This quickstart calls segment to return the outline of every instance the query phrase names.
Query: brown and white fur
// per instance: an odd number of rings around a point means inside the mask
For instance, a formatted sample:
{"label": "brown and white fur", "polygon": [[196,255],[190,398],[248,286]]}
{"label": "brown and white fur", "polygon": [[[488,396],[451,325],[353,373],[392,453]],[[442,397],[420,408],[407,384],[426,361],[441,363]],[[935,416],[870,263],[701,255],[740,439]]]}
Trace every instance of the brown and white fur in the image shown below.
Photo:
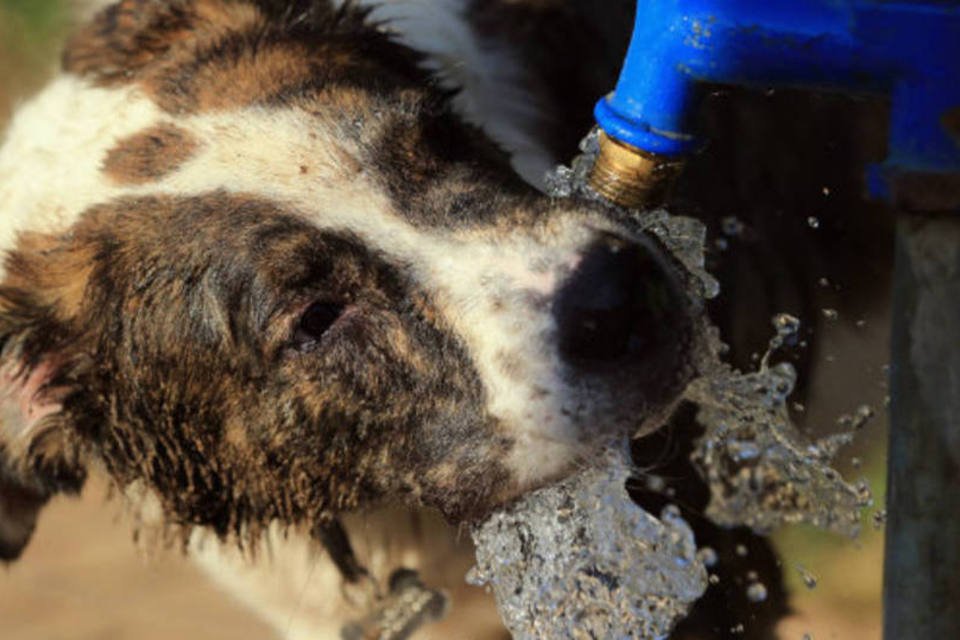
{"label": "brown and white fur", "polygon": [[517,80],[526,70],[503,51],[490,60],[481,32],[465,24],[467,2],[386,2],[374,9],[325,0],[124,0],[98,14],[66,47],[62,75],[16,114],[0,153],[0,338],[2,342],[0,421],[0,553],[12,560],[27,542],[42,504],[54,493],[80,491],[88,467],[101,468],[136,505],[144,522],[182,530],[190,555],[289,638],[334,638],[372,605],[348,586],[317,540],[326,526],[341,521],[360,562],[382,586],[397,567],[416,569],[428,586],[449,590],[453,606],[446,622],[423,629],[424,638],[494,638],[504,634],[486,594],[462,585],[471,550],[455,526],[574,469],[612,438],[656,427],[692,372],[687,357],[695,314],[682,292],[680,271],[655,241],[619,223],[597,204],[544,198],[516,175],[534,181],[554,160],[535,134],[541,110]]}

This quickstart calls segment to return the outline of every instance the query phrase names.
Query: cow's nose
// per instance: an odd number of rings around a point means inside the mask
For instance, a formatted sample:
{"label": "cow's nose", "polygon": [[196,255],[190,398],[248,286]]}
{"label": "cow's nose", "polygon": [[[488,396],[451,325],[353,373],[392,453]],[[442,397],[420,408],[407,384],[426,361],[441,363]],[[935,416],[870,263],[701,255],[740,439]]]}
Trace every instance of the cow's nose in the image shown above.
{"label": "cow's nose", "polygon": [[624,361],[655,357],[665,348],[671,348],[688,321],[688,300],[676,272],[657,248],[611,236],[604,236],[586,252],[578,266],[558,292],[553,308],[557,323],[560,354],[571,364],[581,367],[606,366]]}

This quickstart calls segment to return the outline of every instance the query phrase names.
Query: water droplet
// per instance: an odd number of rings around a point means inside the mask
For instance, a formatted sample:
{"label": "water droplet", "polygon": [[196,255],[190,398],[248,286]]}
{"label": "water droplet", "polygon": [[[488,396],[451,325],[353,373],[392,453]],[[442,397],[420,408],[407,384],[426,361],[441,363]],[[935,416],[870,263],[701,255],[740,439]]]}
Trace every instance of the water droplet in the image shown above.
{"label": "water droplet", "polygon": [[767,399],[771,407],[776,406],[782,406],[794,389],[796,381],[796,371],[792,364],[788,362],[780,362],[769,369],[770,388],[767,395]]}
{"label": "water droplet", "polygon": [[761,450],[755,442],[747,441],[735,441],[731,440],[728,444],[729,452],[732,458],[741,462],[755,459],[760,456]]}
{"label": "water droplet", "polygon": [[796,566],[800,576],[800,577],[806,588],[811,589],[811,590],[817,587],[818,577],[801,565]]}
{"label": "water droplet", "polygon": [[800,320],[796,317],[787,313],[778,313],[772,317],[772,322],[778,336],[783,338],[794,335],[799,331],[801,324]]}
{"label": "water droplet", "polygon": [[718,575],[714,574],[710,574],[708,578],[708,582],[712,585],[717,585],[720,581],[720,579]]}
{"label": "water droplet", "polygon": [[668,504],[661,511],[660,519],[666,523],[671,523],[682,522],[682,516],[679,508],[673,504]]}
{"label": "water droplet", "polygon": [[791,346],[796,344],[797,340],[797,334],[800,328],[801,324],[800,320],[794,316],[786,313],[781,313],[773,315],[771,320],[776,332],[774,336],[769,340],[767,352],[760,358],[761,362],[761,370],[767,369],[769,360],[773,352],[785,345]]}
{"label": "water droplet", "polygon": [[661,493],[666,487],[666,481],[662,476],[656,475],[648,475],[645,479],[646,488],[652,492]]}
{"label": "water droplet", "polygon": [[819,219],[813,216],[809,216],[807,220],[808,226],[814,229],[818,229],[820,225]]}
{"label": "water droplet", "polygon": [[745,629],[744,625],[741,622],[730,629],[730,633],[739,635],[744,633]]}
{"label": "water droplet", "polygon": [[712,299],[717,297],[721,291],[719,281],[703,271],[700,275],[703,287],[702,294],[705,299]]}
{"label": "water droplet", "polygon": [[854,487],[858,495],[859,503],[864,506],[870,506],[873,502],[873,498],[871,489],[867,480],[863,479],[857,481]]}
{"label": "water droplet", "polygon": [[746,592],[747,597],[750,602],[757,603],[765,601],[768,595],[767,588],[761,582],[755,582],[749,585]]}
{"label": "water droplet", "polygon": [[475,586],[480,586],[485,584],[486,580],[482,573],[476,565],[469,570],[465,576],[465,581],[469,584]]}
{"label": "water droplet", "polygon": [[868,325],[867,324],[866,320],[861,319],[856,321],[855,325],[856,327],[861,329],[866,327]]}
{"label": "water droplet", "polygon": [[818,285],[821,287],[825,288],[830,286],[830,284],[829,280],[825,277],[821,277],[818,281]]}
{"label": "water droplet", "polygon": [[806,410],[806,406],[799,402],[794,402],[792,405],[793,410],[798,413],[804,413]]}
{"label": "water droplet", "polygon": [[854,413],[852,425],[854,429],[861,429],[874,417],[875,413],[872,407],[866,404],[859,405]]}
{"label": "water droplet", "polygon": [[744,557],[748,556],[748,550],[746,546],[742,544],[738,544],[735,548],[735,552],[737,556]]}
{"label": "water droplet", "polygon": [[830,308],[826,308],[822,309],[823,317],[829,320],[837,320],[839,316],[837,310]]}
{"label": "water droplet", "polygon": [[574,190],[574,179],[573,170],[565,166],[558,166],[553,173],[547,173],[546,181],[548,190],[553,196],[563,198],[571,196]]}
{"label": "water droplet", "polygon": [[[699,406],[698,420],[707,430],[693,455],[693,460],[708,478],[711,490],[710,518],[726,526],[745,526],[768,532],[785,523],[805,523],[853,536],[858,528],[862,497],[853,485],[828,467],[839,447],[849,443],[848,432],[817,445],[810,454],[807,450],[808,443],[791,423],[788,408],[803,410],[787,404],[797,376],[789,362],[771,363],[772,354],[793,336],[801,343],[799,320],[789,314],[771,315],[774,332],[768,353],[754,357],[760,364],[755,371],[744,373],[734,370],[714,358],[722,350],[718,337],[703,356],[703,376],[692,383],[684,395]],[[749,551],[742,544],[736,551],[744,557]]]}
{"label": "water droplet", "polygon": [[698,557],[705,567],[710,568],[716,565],[718,561],[718,556],[715,550],[710,547],[703,547],[698,550],[697,555]]}
{"label": "water droplet", "polygon": [[831,193],[830,187],[824,186],[821,191],[824,196],[829,196]]}
{"label": "water droplet", "polygon": [[874,528],[878,530],[884,527],[886,523],[887,519],[887,512],[884,508],[876,511],[872,515],[872,519]]}
{"label": "water droplet", "polygon": [[733,216],[729,216],[722,219],[721,224],[722,232],[726,235],[732,237],[740,237],[743,233],[745,228],[743,223],[737,218]]}

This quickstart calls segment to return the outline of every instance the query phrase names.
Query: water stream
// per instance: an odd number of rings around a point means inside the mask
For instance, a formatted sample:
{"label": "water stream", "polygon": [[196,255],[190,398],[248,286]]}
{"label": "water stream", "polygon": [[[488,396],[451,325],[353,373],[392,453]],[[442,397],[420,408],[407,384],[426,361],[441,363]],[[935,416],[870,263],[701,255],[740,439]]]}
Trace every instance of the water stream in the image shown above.
{"label": "water stream", "polygon": [[[624,486],[632,470],[624,447],[609,453],[604,464],[584,470],[561,483],[536,491],[475,527],[473,534],[477,549],[477,565],[467,580],[492,590],[505,623],[515,638],[664,638],[706,589],[710,549],[698,549],[691,530],[676,507],[668,506],[659,514],[648,514],[630,500]],[[755,372],[740,373],[721,361],[724,345],[715,330],[708,327],[695,354],[699,375],[689,386],[684,397],[698,406],[697,419],[705,428],[692,457],[710,487],[711,499],[705,515],[721,526],[745,525],[764,535],[783,525],[802,522],[845,535],[856,535],[862,509],[872,502],[867,486],[848,484],[830,464],[840,448],[852,440],[854,428],[814,442],[805,438],[790,421],[787,405],[797,374],[788,362],[775,363],[777,350],[799,330],[799,320],[785,314],[774,316],[771,345]],[[705,227],[698,221],[661,210],[643,213],[623,210],[621,215],[641,230],[656,235],[689,272],[689,295],[706,300],[719,294],[719,285],[704,269]],[[595,131],[581,143],[582,154],[568,167],[560,167],[547,179],[551,193],[559,198],[574,195],[597,199],[585,182],[598,147]],[[764,599],[763,585],[755,583],[751,598]]]}

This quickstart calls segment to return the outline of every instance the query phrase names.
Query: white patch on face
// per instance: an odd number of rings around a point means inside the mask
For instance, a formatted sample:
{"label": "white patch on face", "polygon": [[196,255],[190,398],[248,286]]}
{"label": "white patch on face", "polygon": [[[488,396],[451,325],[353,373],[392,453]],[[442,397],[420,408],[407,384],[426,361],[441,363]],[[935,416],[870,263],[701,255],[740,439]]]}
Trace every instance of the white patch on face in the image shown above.
{"label": "white patch on face", "polygon": [[[515,52],[494,46],[478,37],[466,16],[469,5],[469,0],[356,0],[354,4],[372,7],[372,21],[385,23],[387,31],[395,34],[399,42],[427,56],[426,67],[437,74],[446,87],[461,90],[453,100],[454,107],[465,120],[481,128],[506,151],[510,154],[512,166],[522,178],[535,187],[543,189],[545,174],[558,163],[535,133],[542,109],[534,92],[529,89],[529,81]],[[342,5],[344,0],[334,0],[334,5]]]}
{"label": "white patch on face", "polygon": [[[125,196],[168,195],[180,197],[199,196],[218,190],[256,195],[298,212],[322,229],[354,233],[367,244],[411,269],[414,278],[431,295],[467,348],[485,387],[490,415],[497,417],[515,444],[507,463],[522,489],[563,472],[579,452],[586,427],[582,418],[585,397],[563,381],[549,301],[552,294],[595,235],[594,227],[607,227],[601,219],[588,222],[575,215],[558,215],[542,229],[459,231],[417,228],[392,209],[393,204],[367,169],[348,159],[362,157],[348,136],[338,135],[340,114],[315,115],[289,110],[258,108],[180,117],[175,124],[198,142],[197,154],[157,182],[141,186],[119,185],[106,180],[98,171],[105,154],[118,140],[171,119],[157,110],[148,98],[133,88],[96,89],[70,77],[59,79],[17,116],[6,147],[0,153],[0,213],[5,220],[0,248],[12,248],[18,230],[47,231],[64,230],[89,206]],[[491,201],[489,207],[508,206]]]}
{"label": "white patch on face", "polygon": [[[88,207],[105,199],[104,183],[100,174],[100,163],[108,150],[119,140],[144,129],[160,119],[160,110],[136,88],[98,89],[76,77],[64,75],[54,80],[47,88],[22,107],[13,118],[0,154],[0,252],[13,248],[18,232],[25,230],[44,232],[62,230],[70,226],[78,215]],[[4,270],[0,264],[0,278]]]}

